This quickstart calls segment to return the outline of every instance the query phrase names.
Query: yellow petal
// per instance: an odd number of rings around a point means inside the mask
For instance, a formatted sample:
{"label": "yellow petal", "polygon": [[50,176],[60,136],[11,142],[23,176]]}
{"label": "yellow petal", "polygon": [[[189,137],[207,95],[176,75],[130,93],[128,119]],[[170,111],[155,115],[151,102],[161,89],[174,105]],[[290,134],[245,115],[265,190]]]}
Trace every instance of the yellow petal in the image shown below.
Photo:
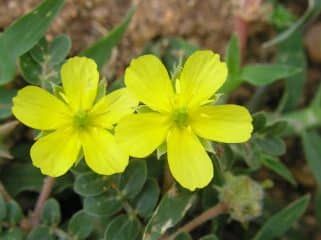
{"label": "yellow petal", "polygon": [[253,129],[252,122],[252,118],[250,114],[247,109],[241,106],[235,105],[220,105],[218,106],[204,106],[200,107],[198,111],[193,114],[191,122],[192,127],[195,133],[203,138],[226,143],[238,143],[247,141],[251,137],[251,133]]}
{"label": "yellow petal", "polygon": [[88,166],[95,172],[99,174],[105,175],[109,175],[117,173],[123,172],[128,164],[129,156],[121,147],[116,141],[113,135],[106,130],[99,128],[94,127],[85,132],[81,132],[81,138],[85,159]]}
{"label": "yellow petal", "polygon": [[32,86],[28,86],[18,91],[17,96],[13,98],[13,106],[12,111],[16,118],[23,123],[28,126],[32,128],[44,130],[52,130],[57,128],[65,124],[68,119],[69,113],[68,107],[61,101],[46,91],[38,87]]}
{"label": "yellow petal", "polygon": [[197,51],[190,56],[185,63],[182,71],[180,77],[179,83],[179,87],[181,102],[187,105],[191,108],[201,104],[204,101],[208,100],[223,84],[226,79],[227,75],[227,69],[226,64],[220,61],[219,55],[207,50],[208,51]]}
{"label": "yellow petal", "polygon": [[172,174],[175,179],[184,187],[192,191],[198,188],[202,188],[208,185],[213,177],[213,167],[212,162],[198,139],[189,128],[173,128],[170,132],[167,139],[167,150],[169,167]]}
{"label": "yellow petal", "polygon": [[41,138],[33,145],[30,152],[32,160],[34,165],[40,169],[43,174],[48,175],[53,177],[57,177],[63,175],[70,169],[77,159],[80,149],[81,145],[78,139],[78,135],[70,128],[66,128],[64,129],[60,129]]}
{"label": "yellow petal", "polygon": [[138,100],[144,103],[154,110],[162,112],[169,112],[172,107],[172,101],[174,94],[173,87],[167,71],[164,66],[158,58],[152,55],[145,55],[132,60],[130,66],[126,69],[125,76],[125,83],[128,89],[136,96]]}
{"label": "yellow petal", "polygon": [[111,128],[113,124],[117,123],[121,118],[134,112],[135,108],[138,104],[137,99],[125,88],[123,88],[112,92],[101,99],[93,108],[90,113],[90,115],[92,122],[95,126],[99,126],[105,128]]}
{"label": "yellow petal", "polygon": [[96,97],[98,85],[99,75],[96,63],[91,59],[84,57],[75,57],[68,59],[66,63],[61,67],[61,74],[62,82],[65,94],[71,107],[76,110],[80,109],[85,110],[89,109],[92,105]]}
{"label": "yellow petal", "polygon": [[166,137],[169,126],[169,116],[156,113],[142,113],[140,114],[133,114],[126,117],[121,120],[118,124],[115,130],[115,137],[124,147],[128,151],[131,156],[136,157],[145,157],[153,152],[156,148],[162,144]]}

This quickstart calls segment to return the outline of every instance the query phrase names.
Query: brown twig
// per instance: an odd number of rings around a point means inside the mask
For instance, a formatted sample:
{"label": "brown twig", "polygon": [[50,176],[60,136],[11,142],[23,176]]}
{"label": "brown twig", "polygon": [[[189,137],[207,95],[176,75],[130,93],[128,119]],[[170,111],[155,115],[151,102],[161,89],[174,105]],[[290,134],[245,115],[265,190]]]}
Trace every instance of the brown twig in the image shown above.
{"label": "brown twig", "polygon": [[226,204],[224,203],[220,203],[207,210],[186,224],[180,228],[175,232],[168,237],[163,238],[163,240],[171,240],[175,239],[175,237],[181,233],[186,232],[190,232],[207,221],[212,219],[222,214],[227,212],[228,208]]}
{"label": "brown twig", "polygon": [[36,226],[38,225],[40,220],[41,212],[46,201],[49,197],[50,195],[55,182],[55,178],[49,177],[49,176],[44,179],[44,183],[43,184],[42,189],[37,200],[35,208],[31,216],[31,220],[32,226]]}

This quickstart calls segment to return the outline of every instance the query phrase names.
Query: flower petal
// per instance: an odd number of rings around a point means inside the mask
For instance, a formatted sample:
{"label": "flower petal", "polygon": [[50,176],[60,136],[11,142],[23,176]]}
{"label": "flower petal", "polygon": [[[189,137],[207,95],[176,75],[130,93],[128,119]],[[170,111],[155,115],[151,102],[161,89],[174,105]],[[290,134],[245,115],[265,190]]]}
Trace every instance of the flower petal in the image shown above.
{"label": "flower petal", "polygon": [[90,113],[90,117],[91,117],[94,125],[99,126],[105,128],[111,128],[113,124],[117,123],[121,118],[134,112],[135,108],[138,104],[137,99],[125,88],[114,91],[107,95],[100,100],[93,108]]}
{"label": "flower petal", "polygon": [[122,119],[118,124],[115,130],[115,137],[124,147],[128,151],[131,156],[136,157],[145,157],[150,154],[158,147],[162,144],[166,137],[169,126],[169,116],[157,113],[143,113],[139,114],[132,114]]}
{"label": "flower petal", "polygon": [[209,99],[223,84],[226,79],[227,75],[227,68],[225,63],[220,61],[218,54],[215,54],[211,51],[205,50],[207,51],[197,51],[190,56],[185,63],[179,79],[179,88],[180,96],[182,103],[187,105],[191,108],[196,106]]}
{"label": "flower petal", "polygon": [[208,185],[213,177],[213,167],[212,162],[201,143],[198,139],[193,133],[190,128],[173,128],[170,132],[167,139],[167,150],[169,167],[172,174],[175,179],[184,187],[192,191],[198,188],[202,188]]}
{"label": "flower petal", "polygon": [[66,63],[61,67],[61,74],[62,82],[65,94],[71,107],[76,110],[80,109],[85,110],[89,109],[92,105],[96,97],[98,85],[99,78],[99,74],[97,70],[97,66],[95,62],[91,59],[84,57],[75,57],[68,59]]}
{"label": "flower petal", "polygon": [[111,175],[117,173],[123,172],[128,164],[129,156],[121,147],[116,141],[113,135],[106,130],[101,128],[89,128],[88,131],[81,133],[81,137],[84,154],[87,165],[95,172],[99,174],[107,175]]}
{"label": "flower petal", "polygon": [[70,169],[77,159],[80,149],[81,145],[78,139],[78,135],[70,128],[65,128],[52,132],[36,141],[32,147],[30,152],[32,160],[34,165],[40,169],[43,174],[48,175],[53,177],[57,177],[63,175]]}
{"label": "flower petal", "polygon": [[172,101],[174,94],[173,87],[168,74],[167,70],[158,58],[152,55],[145,55],[132,60],[130,66],[126,69],[125,76],[125,83],[128,89],[142,102],[147,105],[151,108],[156,111],[165,112],[169,112],[172,107]]}
{"label": "flower petal", "polygon": [[27,86],[22,89],[18,92],[17,96],[13,98],[13,106],[12,111],[16,118],[23,123],[28,126],[32,128],[44,130],[51,130],[56,129],[61,126],[65,124],[68,119],[69,111],[67,106],[61,101],[57,98],[52,95],[48,92],[38,87],[32,86]]}
{"label": "flower petal", "polygon": [[251,133],[253,129],[252,122],[252,118],[250,114],[247,109],[241,106],[228,104],[230,105],[206,106],[200,107],[198,111],[193,114],[191,122],[192,127],[194,132],[198,135],[204,138],[220,142],[229,143],[238,143],[247,141],[251,137]]}

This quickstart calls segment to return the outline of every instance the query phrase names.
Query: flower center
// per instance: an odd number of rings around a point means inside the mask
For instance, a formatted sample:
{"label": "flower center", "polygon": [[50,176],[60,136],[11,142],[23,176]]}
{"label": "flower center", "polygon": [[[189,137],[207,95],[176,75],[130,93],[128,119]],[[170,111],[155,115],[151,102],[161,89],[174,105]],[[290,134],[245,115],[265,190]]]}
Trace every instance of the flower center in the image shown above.
{"label": "flower center", "polygon": [[182,127],[187,126],[188,120],[188,116],[189,118],[187,108],[183,107],[182,107],[180,108],[179,108],[175,110],[174,109],[173,116],[173,120],[177,125],[178,127]]}
{"label": "flower center", "polygon": [[83,129],[87,127],[85,126],[88,126],[89,120],[88,112],[83,110],[81,110],[77,112],[74,116],[74,122],[75,126],[79,129]]}

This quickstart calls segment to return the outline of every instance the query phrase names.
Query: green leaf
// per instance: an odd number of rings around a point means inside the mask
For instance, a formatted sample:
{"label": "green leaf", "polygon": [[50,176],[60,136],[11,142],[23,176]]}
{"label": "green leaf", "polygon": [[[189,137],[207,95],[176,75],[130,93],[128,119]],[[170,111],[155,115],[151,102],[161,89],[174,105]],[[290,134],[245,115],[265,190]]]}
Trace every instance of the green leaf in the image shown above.
{"label": "green leaf", "polygon": [[271,40],[267,41],[269,42],[264,43],[264,47],[270,47],[274,45],[282,42],[289,38],[293,37],[294,33],[301,30],[308,21],[318,16],[321,10],[321,2],[318,0],[310,0],[308,1],[309,5],[308,8],[302,17],[288,28],[288,29],[281,33]]}
{"label": "green leaf", "polygon": [[298,105],[301,98],[299,97],[302,95],[303,89],[304,84],[307,78],[307,58],[304,47],[302,34],[297,32],[292,36],[294,37],[289,38],[284,42],[278,46],[277,55],[277,62],[280,64],[285,64],[289,66],[296,67],[303,70],[296,74],[285,79],[285,90],[281,100],[278,107],[278,112],[288,111],[294,109]]}
{"label": "green leaf", "polygon": [[225,93],[228,94],[237,88],[242,82],[242,80],[240,76],[241,68],[240,64],[241,66],[240,52],[238,39],[236,35],[233,35],[229,42],[228,47],[227,47],[225,56],[228,69],[228,78],[220,89],[219,92]]}
{"label": "green leaf", "polygon": [[286,166],[278,159],[274,157],[266,155],[265,155],[261,157],[261,161],[263,165],[270,169],[282,177],[286,180],[293,185],[296,185],[296,182],[292,174]]}
{"label": "green leaf", "polygon": [[16,90],[12,90],[1,88],[0,89],[0,119],[4,119],[9,117],[13,113],[11,112],[12,104],[12,99],[17,93],[17,91]]}
{"label": "green leaf", "polygon": [[212,234],[204,236],[203,237],[198,240],[219,240],[219,239],[216,235]]}
{"label": "green leaf", "polygon": [[44,0],[39,6],[29,13],[23,16],[16,21],[5,30],[0,36],[0,85],[4,84],[11,80],[15,73],[15,63],[17,58],[25,53],[33,47],[43,36],[50,24],[57,14],[61,8],[65,0]]}
{"label": "green leaf", "polygon": [[88,197],[84,199],[84,208],[85,212],[91,215],[98,216],[110,216],[116,213],[122,208],[122,204],[120,200],[120,198],[117,194],[113,189],[109,189],[107,192],[101,195],[92,197]]}
{"label": "green leaf", "polygon": [[98,175],[98,174],[92,172],[88,172],[77,176],[74,185],[74,191],[79,194],[86,197],[94,196],[99,195],[105,192],[109,189],[110,185],[110,178],[107,176]]}
{"label": "green leaf", "polygon": [[64,61],[65,57],[66,58],[70,51],[71,47],[71,41],[69,36],[65,35],[59,35],[50,43],[48,49],[49,59],[48,62],[50,63],[48,64],[53,66],[59,64]]}
{"label": "green leaf", "polygon": [[83,51],[80,55],[85,56],[86,56],[95,60],[97,64],[99,69],[101,69],[105,63],[109,60],[111,53],[112,49],[116,46],[123,36],[134,13],[135,9],[136,8],[131,8],[122,22],[116,27],[107,35],[101,39],[99,40],[87,49]]}
{"label": "green leaf", "polygon": [[192,205],[195,199],[195,195],[188,193],[179,193],[176,189],[172,189],[167,193],[165,194],[157,208],[153,214],[146,227],[144,233],[143,240],[155,240],[159,239],[159,237],[165,233],[167,229],[177,224],[185,215],[187,211]]}
{"label": "green leaf", "polygon": [[281,138],[277,137],[268,137],[264,138],[256,138],[253,140],[255,143],[259,148],[262,151],[273,156],[279,156],[283,155],[286,151],[286,147],[284,142]]}
{"label": "green leaf", "polygon": [[29,53],[33,60],[40,65],[44,62],[48,52],[48,43],[45,37],[42,37],[37,44],[29,51],[26,53]]}
{"label": "green leaf", "polygon": [[41,76],[42,72],[42,68],[34,59],[28,51],[27,53],[21,56],[19,65],[20,67],[21,73],[24,79],[30,84],[35,85],[39,85],[39,87],[42,83]]}
{"label": "green leaf", "polygon": [[6,218],[7,214],[7,206],[5,201],[1,193],[0,194],[0,221],[1,221]]}
{"label": "green leaf", "polygon": [[136,218],[130,218],[129,216],[125,215],[119,215],[113,219],[107,227],[104,238],[106,240],[123,240],[136,239],[140,231],[140,224],[137,220]]}
{"label": "green leaf", "polygon": [[278,80],[286,78],[294,75],[302,71],[298,68],[290,66],[277,64],[254,64],[252,65],[248,65],[246,66],[242,69],[241,78],[250,83],[256,86],[261,86],[270,84]]}
{"label": "green leaf", "polygon": [[24,239],[24,235],[21,229],[17,227],[13,227],[11,228],[6,232],[5,233],[2,237],[2,235],[0,236],[2,240],[22,240]]}
{"label": "green leaf", "polygon": [[55,237],[52,235],[51,234],[50,228],[47,226],[39,226],[35,228],[34,228],[30,233],[27,238],[27,240],[38,240],[42,239],[47,240],[55,240]]}
{"label": "green leaf", "polygon": [[270,125],[269,125],[266,127],[261,131],[259,132],[262,134],[266,134],[268,136],[278,136],[282,135],[282,134],[285,130],[286,129],[288,124],[287,121],[278,121],[274,123]]}
{"label": "green leaf", "polygon": [[260,131],[265,127],[267,120],[266,121],[266,116],[264,112],[258,112],[253,115],[253,126],[254,130],[252,131],[256,132]]}
{"label": "green leaf", "polygon": [[19,223],[23,215],[22,212],[21,208],[18,204],[18,203],[13,200],[10,200],[7,204],[7,218],[10,224],[14,225]]}
{"label": "green leaf", "polygon": [[320,172],[321,166],[321,139],[320,135],[316,132],[315,131],[307,132],[306,131],[302,133],[302,140],[303,148],[307,161],[309,167],[313,173],[315,178],[316,178],[318,185],[321,186],[321,170]]}
{"label": "green leaf", "polygon": [[73,215],[70,220],[68,226],[68,232],[72,235],[74,239],[86,239],[91,233],[92,232],[94,223],[93,222],[93,217],[87,214],[85,211],[81,210]]}
{"label": "green leaf", "polygon": [[307,195],[293,202],[283,209],[269,218],[263,226],[255,236],[253,240],[271,240],[282,236],[302,215],[305,211],[307,207],[311,196]]}
{"label": "green leaf", "polygon": [[146,181],[147,177],[147,171],[146,162],[141,160],[133,160],[129,165],[124,173],[121,175],[120,180],[120,184],[119,188],[122,194],[126,196],[127,198],[132,199],[141,191]]}
{"label": "green leaf", "polygon": [[60,35],[54,39],[50,44],[45,39],[41,39],[31,50],[20,57],[20,69],[23,76],[26,81],[31,84],[35,85],[39,85],[48,89],[52,84],[58,84],[60,79],[59,78],[59,71],[60,65],[68,54],[71,47],[71,43],[70,38],[64,35]]}
{"label": "green leaf", "polygon": [[135,200],[135,209],[137,213],[141,216],[146,218],[151,216],[152,213],[157,204],[160,192],[160,190],[156,180],[152,179],[148,179],[145,184],[142,190]]}
{"label": "green leaf", "polygon": [[41,222],[49,226],[54,226],[58,225],[61,219],[60,207],[58,202],[54,199],[49,199],[45,204],[42,211],[41,216]]}
{"label": "green leaf", "polygon": [[33,167],[30,163],[25,164],[21,164],[17,163],[15,164],[11,164],[5,167],[1,173],[0,177],[10,195],[15,196],[21,192],[27,190],[38,191],[41,187],[43,183],[43,179],[44,177],[37,168]]}

